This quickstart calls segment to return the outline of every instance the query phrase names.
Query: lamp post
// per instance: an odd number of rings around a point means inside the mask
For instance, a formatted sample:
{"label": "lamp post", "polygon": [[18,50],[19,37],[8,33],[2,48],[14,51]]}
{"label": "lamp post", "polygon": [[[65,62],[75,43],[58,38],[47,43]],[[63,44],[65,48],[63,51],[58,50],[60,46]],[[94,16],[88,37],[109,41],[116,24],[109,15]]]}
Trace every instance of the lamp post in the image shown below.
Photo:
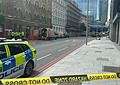
{"label": "lamp post", "polygon": [[89,0],[87,0],[87,21],[86,34],[86,46],[88,43],[88,35],[89,23]]}

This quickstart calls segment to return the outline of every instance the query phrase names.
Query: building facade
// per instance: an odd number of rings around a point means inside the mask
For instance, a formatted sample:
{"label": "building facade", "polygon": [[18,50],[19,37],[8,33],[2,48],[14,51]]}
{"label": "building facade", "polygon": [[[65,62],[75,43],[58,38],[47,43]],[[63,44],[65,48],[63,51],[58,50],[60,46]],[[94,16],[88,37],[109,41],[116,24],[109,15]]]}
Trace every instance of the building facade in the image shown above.
{"label": "building facade", "polygon": [[5,19],[3,15],[3,0],[0,0],[0,37],[4,37],[4,28],[3,30],[4,26],[4,23]]}
{"label": "building facade", "polygon": [[67,4],[66,6],[66,0],[52,0],[52,28],[56,33],[60,34],[64,34],[66,31],[65,32],[66,22],[67,24],[66,19],[66,13],[67,15],[66,8]]}
{"label": "building facade", "polygon": [[111,12],[110,17],[110,39],[114,42],[116,42],[119,46],[120,44],[120,0],[111,0],[111,10],[110,14]]}
{"label": "building facade", "polygon": [[4,8],[3,15],[4,15],[6,20],[5,19],[4,28],[5,30],[3,31],[7,34],[4,35],[7,35],[10,31],[14,31],[25,32],[26,36],[29,38],[37,38],[39,36],[39,32],[41,28],[45,28],[52,27],[51,24],[52,15],[51,17],[52,11],[52,1],[50,0],[3,0],[3,10]]}
{"label": "building facade", "polygon": [[[93,21],[100,19],[99,18],[99,0],[89,0],[89,15],[91,18],[91,22],[94,23]],[[83,14],[87,15],[87,9],[88,11],[87,6],[88,4],[88,0],[76,0],[77,2],[78,4],[79,2],[79,6],[82,11]]]}
{"label": "building facade", "polygon": [[71,36],[80,36],[80,29],[81,31],[80,26],[82,21],[81,14],[82,16],[81,11],[78,6],[75,2],[76,1],[70,0],[68,0],[67,3],[67,22],[66,29],[67,33]]}
{"label": "building facade", "polygon": [[104,25],[106,23],[108,14],[108,0],[100,0],[99,3],[99,21],[101,21]]}

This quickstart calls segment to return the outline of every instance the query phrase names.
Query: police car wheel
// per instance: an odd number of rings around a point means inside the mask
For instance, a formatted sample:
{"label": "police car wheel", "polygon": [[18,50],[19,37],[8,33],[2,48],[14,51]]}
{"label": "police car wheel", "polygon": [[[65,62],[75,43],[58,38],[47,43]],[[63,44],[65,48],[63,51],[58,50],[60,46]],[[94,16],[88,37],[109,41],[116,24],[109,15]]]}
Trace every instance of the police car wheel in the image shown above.
{"label": "police car wheel", "polygon": [[24,75],[25,77],[26,75],[26,77],[31,75],[34,67],[34,63],[30,61],[30,62],[27,63],[25,68]]}

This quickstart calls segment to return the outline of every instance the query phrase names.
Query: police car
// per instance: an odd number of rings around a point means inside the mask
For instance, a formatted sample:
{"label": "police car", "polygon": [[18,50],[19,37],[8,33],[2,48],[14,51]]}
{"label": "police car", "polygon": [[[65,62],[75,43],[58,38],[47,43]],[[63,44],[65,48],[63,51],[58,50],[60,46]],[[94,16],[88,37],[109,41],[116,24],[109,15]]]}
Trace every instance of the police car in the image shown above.
{"label": "police car", "polygon": [[16,40],[12,40],[0,39],[0,76],[1,80],[3,78],[12,78],[19,77],[23,75],[26,76],[30,76],[35,66],[35,63],[36,59],[35,61],[36,57],[35,59],[36,55],[36,50],[26,41]]}

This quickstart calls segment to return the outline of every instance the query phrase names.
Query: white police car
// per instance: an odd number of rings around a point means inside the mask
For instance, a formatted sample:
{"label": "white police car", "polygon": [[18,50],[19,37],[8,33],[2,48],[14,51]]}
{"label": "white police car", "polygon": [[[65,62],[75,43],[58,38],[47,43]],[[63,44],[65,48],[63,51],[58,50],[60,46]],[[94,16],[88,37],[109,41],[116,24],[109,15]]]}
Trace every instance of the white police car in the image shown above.
{"label": "white police car", "polygon": [[3,78],[13,78],[18,77],[22,75],[26,76],[30,76],[35,66],[36,52],[36,51],[27,41],[23,41],[11,40],[0,39],[0,76],[1,80]]}

